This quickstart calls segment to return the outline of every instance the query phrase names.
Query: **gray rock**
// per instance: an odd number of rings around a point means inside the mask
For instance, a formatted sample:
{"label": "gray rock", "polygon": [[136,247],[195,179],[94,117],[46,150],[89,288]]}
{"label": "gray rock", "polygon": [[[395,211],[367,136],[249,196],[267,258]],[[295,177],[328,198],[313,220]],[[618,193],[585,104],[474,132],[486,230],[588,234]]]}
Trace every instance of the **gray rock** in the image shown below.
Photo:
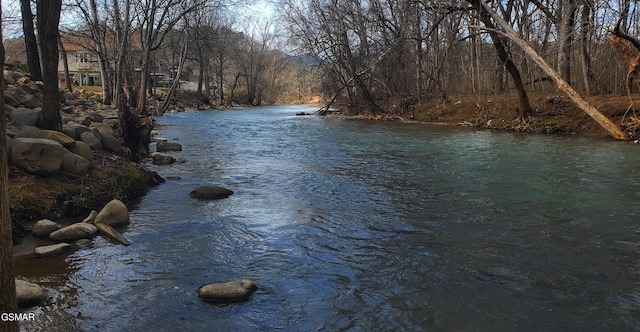
{"label": "gray rock", "polygon": [[36,237],[43,238],[47,238],[51,233],[60,229],[61,229],[61,226],[54,222],[50,220],[46,219],[42,219],[42,220],[37,221],[32,230],[32,232]]}
{"label": "gray rock", "polygon": [[18,122],[20,125],[37,126],[38,121],[39,111],[34,109],[24,108],[18,107],[19,105],[9,114],[10,121]]}
{"label": "gray rock", "polygon": [[60,143],[47,139],[25,138],[21,137],[14,140],[12,151],[12,160],[14,164],[31,174],[40,175],[51,175],[59,171],[62,164],[62,160],[65,153],[68,152]]}
{"label": "gray rock", "polygon": [[156,150],[159,152],[174,151],[182,151],[182,146],[180,143],[170,142],[158,142],[156,146]]}
{"label": "gray rock", "polygon": [[26,125],[21,125],[16,122],[12,122],[7,128],[7,134],[15,138],[21,137],[32,138],[40,138],[38,132],[40,129],[34,126]]}
{"label": "gray rock", "polygon": [[73,146],[76,142],[75,138],[70,137],[64,133],[52,130],[38,130],[37,134],[39,138],[49,139],[58,142],[66,148]]}
{"label": "gray rock", "polygon": [[88,112],[87,115],[91,117],[92,117],[95,122],[94,124],[101,124],[104,120],[104,116],[99,113],[95,112]]}
{"label": "gray rock", "polygon": [[174,163],[176,160],[174,157],[168,154],[157,152],[155,152],[151,154],[152,158],[152,163],[155,165],[166,165]]}
{"label": "gray rock", "polygon": [[101,141],[103,146],[105,150],[113,152],[118,153],[122,152],[123,148],[123,147],[120,141],[112,134],[101,129],[98,129],[100,133],[101,137]]}
{"label": "gray rock", "polygon": [[79,138],[75,130],[72,126],[68,125],[63,125],[62,128],[62,132],[66,135],[74,139],[74,140],[78,140]]}
{"label": "gray rock", "polygon": [[128,210],[126,206],[122,201],[118,200],[112,200],[104,206],[104,208],[99,212],[94,221],[94,225],[100,223],[113,226],[122,225],[127,225],[130,223],[129,218],[129,214]]}
{"label": "gray rock", "polygon": [[22,105],[15,94],[8,91],[7,90],[4,94],[4,103],[13,107],[18,107]]}
{"label": "gray rock", "polygon": [[91,130],[86,126],[76,123],[68,123],[67,125],[73,129],[76,133],[77,140],[81,139],[81,135],[85,132],[90,132]]}
{"label": "gray rock", "polygon": [[93,122],[95,123],[91,123],[89,126],[90,129],[96,128],[102,132],[106,132],[110,134],[111,135],[115,135],[113,128],[106,124],[101,122]]}
{"label": "gray rock", "polygon": [[37,108],[42,107],[42,100],[35,95],[27,93],[21,100],[21,102],[25,107],[34,109]]}
{"label": "gray rock", "polygon": [[80,156],[88,161],[90,165],[93,165],[94,155],[93,150],[84,142],[80,141],[76,141],[76,144],[68,149],[70,152]]}
{"label": "gray rock", "polygon": [[118,128],[119,124],[119,120],[116,118],[107,118],[102,121],[102,123],[109,125],[112,129]]}
{"label": "gray rock", "polygon": [[86,143],[92,150],[101,150],[103,149],[102,144],[98,137],[97,137],[90,131],[86,131],[88,132],[83,132],[80,137],[82,142]]}
{"label": "gray rock", "polygon": [[230,190],[221,186],[213,185],[209,186],[202,186],[197,188],[190,193],[190,197],[199,199],[212,200],[227,198],[234,193]]}
{"label": "gray rock", "polygon": [[36,284],[21,280],[15,278],[16,290],[17,301],[19,307],[25,307],[37,304],[44,300],[44,294],[41,286]]}
{"label": "gray rock", "polygon": [[56,242],[63,241],[74,241],[80,239],[85,239],[93,237],[97,233],[97,229],[94,225],[86,223],[77,223],[64,227],[57,231],[53,232],[49,235],[49,239]]}
{"label": "gray rock", "polygon": [[69,249],[71,245],[67,243],[58,243],[60,244],[55,244],[46,246],[36,247],[34,251],[34,256],[37,257],[49,257],[58,255],[64,252]]}
{"label": "gray rock", "polygon": [[81,156],[73,153],[69,151],[65,151],[67,152],[63,154],[63,157],[60,170],[69,173],[80,176],[83,176],[87,174],[91,165],[89,161]]}
{"label": "gray rock", "polygon": [[167,139],[166,138],[158,137],[152,137],[151,140],[151,142],[167,142]]}
{"label": "gray rock", "polygon": [[223,303],[247,301],[250,296],[257,288],[256,284],[252,281],[248,280],[238,280],[222,283],[218,283],[206,285],[200,288],[198,292],[198,295],[200,299],[206,302]]}

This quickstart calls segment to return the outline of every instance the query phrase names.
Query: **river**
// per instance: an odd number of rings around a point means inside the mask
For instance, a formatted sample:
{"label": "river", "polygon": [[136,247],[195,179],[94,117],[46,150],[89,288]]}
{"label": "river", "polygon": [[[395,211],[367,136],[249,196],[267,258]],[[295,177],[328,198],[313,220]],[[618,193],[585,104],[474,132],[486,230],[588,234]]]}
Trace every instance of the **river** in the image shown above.
{"label": "river", "polygon": [[[640,330],[640,153],[637,145],[601,139],[509,133],[456,127],[294,116],[296,112],[313,110],[302,106],[273,106],[221,111],[197,111],[169,114],[158,119],[160,135],[183,145],[183,151],[173,155],[187,159],[187,163],[164,166],[147,165],[169,180],[151,191],[131,213],[131,226],[119,230],[134,244],[126,248],[98,236],[91,244],[63,257],[45,260],[18,260],[18,275],[45,286],[49,298],[43,305],[27,310],[36,314],[36,321],[21,324],[26,331],[340,331],[571,331]],[[254,280],[259,287],[248,302],[219,306],[201,302],[196,295],[200,285],[243,278]],[[229,199],[202,202],[189,197],[189,192],[201,184],[220,184],[236,192]]]}

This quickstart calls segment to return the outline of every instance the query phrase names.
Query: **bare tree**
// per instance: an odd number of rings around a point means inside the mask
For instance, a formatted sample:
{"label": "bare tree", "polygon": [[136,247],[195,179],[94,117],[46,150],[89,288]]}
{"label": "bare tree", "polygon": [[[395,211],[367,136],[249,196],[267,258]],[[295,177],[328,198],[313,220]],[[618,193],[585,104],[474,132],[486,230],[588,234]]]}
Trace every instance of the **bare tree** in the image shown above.
{"label": "bare tree", "polygon": [[38,125],[41,128],[62,131],[62,125],[60,111],[60,95],[58,85],[58,31],[62,2],[61,0],[39,0],[37,3],[37,27],[40,43],[40,48],[42,56],[43,92],[42,102],[43,106],[39,116]]}
{"label": "bare tree", "polygon": [[139,27],[142,51],[140,67],[140,80],[137,104],[137,109],[140,114],[144,115],[148,115],[146,99],[149,82],[151,59],[152,53],[158,49],[166,36],[180,21],[185,15],[200,8],[206,4],[206,0],[135,0],[135,10]]}
{"label": "bare tree", "polygon": [[502,18],[483,0],[471,0],[478,2],[482,7],[503,30],[503,33],[524,50],[540,67],[548,76],[552,78],[560,90],[564,93],[581,109],[594,120],[614,138],[620,140],[629,140],[628,135],[606,117],[598,110],[589,104],[541,57],[520,37],[517,34],[506,21]]}
{"label": "bare tree", "polygon": [[37,42],[33,20],[34,16],[31,9],[31,0],[20,0],[21,11],[22,15],[22,23],[25,41],[30,78],[35,81],[42,81],[42,72],[39,55]]}

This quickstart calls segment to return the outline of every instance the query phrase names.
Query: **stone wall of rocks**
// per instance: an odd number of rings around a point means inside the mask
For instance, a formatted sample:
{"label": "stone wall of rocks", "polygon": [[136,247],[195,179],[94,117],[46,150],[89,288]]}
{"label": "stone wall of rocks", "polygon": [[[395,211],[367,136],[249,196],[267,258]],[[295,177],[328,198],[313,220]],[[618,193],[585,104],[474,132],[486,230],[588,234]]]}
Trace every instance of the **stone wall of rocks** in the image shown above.
{"label": "stone wall of rocks", "polygon": [[116,134],[118,124],[117,111],[108,105],[102,105],[98,95],[83,91],[63,92],[61,111],[63,125],[62,132],[37,129],[37,123],[42,104],[42,93],[39,84],[17,72],[4,70],[4,77],[7,87],[4,93],[4,99],[8,117],[7,136],[9,161],[30,174],[47,176],[60,172],[64,172],[76,175],[85,175],[93,164],[93,150],[103,150],[119,154],[125,154],[123,146]]}

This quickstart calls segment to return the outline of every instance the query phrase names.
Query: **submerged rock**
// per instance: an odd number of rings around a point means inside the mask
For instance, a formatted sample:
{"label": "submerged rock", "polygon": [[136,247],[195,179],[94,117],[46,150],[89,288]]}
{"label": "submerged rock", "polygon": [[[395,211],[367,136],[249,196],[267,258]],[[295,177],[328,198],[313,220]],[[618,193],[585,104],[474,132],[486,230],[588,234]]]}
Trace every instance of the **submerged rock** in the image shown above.
{"label": "submerged rock", "polygon": [[197,188],[190,193],[190,197],[199,199],[212,200],[227,198],[235,192],[221,186],[213,185],[209,186],[202,186]]}
{"label": "submerged rock", "polygon": [[15,278],[16,290],[16,295],[19,308],[33,305],[40,303],[44,300],[44,294],[41,286],[36,284],[21,280]]}
{"label": "submerged rock", "polygon": [[206,285],[200,288],[198,292],[198,295],[200,299],[206,302],[221,303],[225,303],[247,301],[252,293],[257,289],[256,284],[252,281],[244,279],[245,280],[239,280]]}
{"label": "submerged rock", "polygon": [[180,143],[170,142],[158,142],[156,146],[156,150],[159,152],[172,151],[182,151],[182,146]]}
{"label": "submerged rock", "polygon": [[166,165],[173,164],[176,160],[174,157],[168,154],[157,152],[155,152],[151,154],[152,158],[152,163],[155,165]]}

